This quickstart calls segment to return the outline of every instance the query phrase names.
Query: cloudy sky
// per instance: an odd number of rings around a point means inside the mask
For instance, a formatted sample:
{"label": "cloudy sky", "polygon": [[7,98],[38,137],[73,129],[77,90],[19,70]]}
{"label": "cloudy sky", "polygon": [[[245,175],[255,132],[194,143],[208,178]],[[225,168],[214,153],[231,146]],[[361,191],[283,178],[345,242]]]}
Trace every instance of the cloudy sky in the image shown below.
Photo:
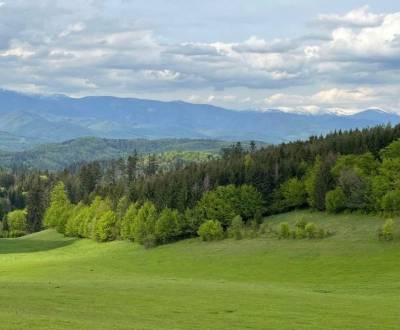
{"label": "cloudy sky", "polygon": [[349,113],[371,107],[400,112],[400,5],[398,0],[340,0],[332,1],[310,0],[145,0],[0,0],[0,87],[33,93],[61,93],[73,96],[96,95],[109,95],[209,103],[236,109],[277,109],[308,112],[331,111]]}

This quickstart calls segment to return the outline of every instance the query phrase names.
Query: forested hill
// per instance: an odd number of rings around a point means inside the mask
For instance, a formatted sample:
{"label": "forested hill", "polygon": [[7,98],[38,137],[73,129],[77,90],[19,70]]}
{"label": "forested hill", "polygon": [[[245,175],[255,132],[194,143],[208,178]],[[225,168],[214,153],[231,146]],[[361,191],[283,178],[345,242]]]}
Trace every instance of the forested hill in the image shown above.
{"label": "forested hill", "polygon": [[[170,153],[160,156],[165,162],[173,160],[174,154],[183,160],[189,160],[194,157],[197,159],[206,159],[210,156],[219,154],[222,148],[228,147],[233,143],[225,141],[212,140],[172,139],[161,139],[157,140],[137,139],[128,140],[122,139],[109,139],[90,137],[66,141],[61,143],[44,144],[29,150],[14,152],[0,152],[0,166],[4,168],[26,167],[52,171],[61,170],[71,165],[98,160],[105,160],[116,159],[132,155],[135,151],[140,155]],[[265,145],[263,142],[255,142],[258,147]],[[248,147],[250,142],[243,141],[243,146]]]}
{"label": "forested hill", "polygon": [[260,140],[269,143],[277,143],[307,138],[312,135],[326,134],[337,129],[345,130],[370,127],[389,123],[396,124],[400,122],[399,116],[378,110],[370,109],[354,115],[344,116],[333,114],[310,115],[306,114],[287,113],[276,110],[260,111],[235,111],[204,104],[193,104],[179,101],[167,102],[127,98],[101,97],[72,98],[64,96],[51,96],[29,95],[0,90],[0,132],[5,132],[21,138],[23,141],[8,138],[3,142],[0,138],[0,150],[10,150],[12,146],[20,149],[25,148],[24,139],[35,144],[46,142],[60,142],[86,136],[121,139],[152,138],[150,139],[171,138],[213,139],[234,141],[247,140]]}

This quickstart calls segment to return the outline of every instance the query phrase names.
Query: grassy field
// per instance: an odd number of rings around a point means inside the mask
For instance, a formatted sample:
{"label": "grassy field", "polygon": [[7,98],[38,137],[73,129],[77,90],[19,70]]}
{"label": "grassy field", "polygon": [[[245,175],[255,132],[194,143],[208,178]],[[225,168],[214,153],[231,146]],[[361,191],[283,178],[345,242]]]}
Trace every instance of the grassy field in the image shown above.
{"label": "grassy field", "polygon": [[52,231],[46,231],[18,239],[0,241],[0,328],[11,329],[266,329],[400,329],[400,241],[380,242],[376,240],[376,230],[384,221],[374,217],[350,215],[333,216],[305,211],[276,216],[266,219],[274,225],[284,220],[292,224],[301,216],[318,223],[334,232],[334,236],[321,240],[282,240],[267,238],[237,241],[229,240],[212,243],[204,243],[194,239],[163,246],[149,250],[128,242],[116,242],[101,244],[88,240],[67,239]]}

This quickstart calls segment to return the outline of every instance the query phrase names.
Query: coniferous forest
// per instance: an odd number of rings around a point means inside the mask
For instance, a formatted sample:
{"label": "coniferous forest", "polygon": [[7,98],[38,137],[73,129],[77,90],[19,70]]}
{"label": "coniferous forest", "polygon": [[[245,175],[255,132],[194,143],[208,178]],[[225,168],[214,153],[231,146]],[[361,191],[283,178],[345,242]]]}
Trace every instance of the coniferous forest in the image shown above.
{"label": "coniferous forest", "polygon": [[[86,163],[58,172],[28,171],[3,171],[0,175],[2,231],[2,237],[15,237],[38,231],[44,228],[53,228],[67,236],[89,238],[102,242],[120,239],[132,240],[149,247],[199,235],[204,240],[220,239],[227,236],[239,236],[242,229],[265,230],[262,225],[262,217],[297,209],[306,208],[333,213],[352,212],[383,214],[390,216],[400,214],[400,191],[397,187],[400,179],[400,126],[379,126],[373,128],[349,131],[338,131],[326,136],[314,136],[308,140],[257,148],[254,142],[244,149],[240,142],[223,149],[219,157],[207,161],[193,162],[160,168],[156,155],[150,155],[143,160],[136,154],[116,160]],[[325,236],[324,230],[308,225],[311,236]],[[290,234],[283,223],[278,235],[284,237]],[[299,224],[305,230],[307,224]]]}

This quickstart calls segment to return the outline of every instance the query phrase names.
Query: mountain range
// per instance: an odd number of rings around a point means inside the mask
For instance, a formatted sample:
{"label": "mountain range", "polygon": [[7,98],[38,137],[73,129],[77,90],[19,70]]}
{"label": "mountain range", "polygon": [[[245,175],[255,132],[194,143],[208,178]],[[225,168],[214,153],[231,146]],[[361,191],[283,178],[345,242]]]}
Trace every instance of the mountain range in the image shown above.
{"label": "mountain range", "polygon": [[27,150],[36,145],[64,141],[87,136],[114,139],[135,139],[140,138],[153,139],[176,138],[207,139],[232,141],[247,140],[257,140],[269,143],[276,143],[306,138],[312,135],[324,134],[337,129],[349,129],[369,127],[387,123],[398,124],[400,120],[398,115],[374,109],[369,109],[353,115],[322,114],[314,115],[281,112],[277,110],[261,111],[236,111],[205,104],[193,104],[180,101],[167,102],[129,98],[105,97],[107,96],[75,98],[59,95],[46,96],[25,94],[0,89],[0,150],[7,151]]}

